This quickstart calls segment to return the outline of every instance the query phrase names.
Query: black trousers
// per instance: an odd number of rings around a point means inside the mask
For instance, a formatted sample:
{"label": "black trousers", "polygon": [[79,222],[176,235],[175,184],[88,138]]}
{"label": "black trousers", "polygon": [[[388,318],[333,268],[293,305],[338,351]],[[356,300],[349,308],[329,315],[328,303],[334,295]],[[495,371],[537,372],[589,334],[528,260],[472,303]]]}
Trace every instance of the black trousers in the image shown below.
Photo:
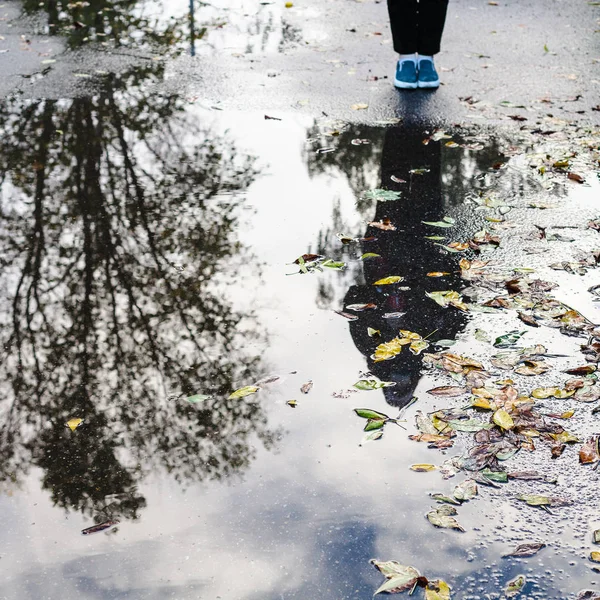
{"label": "black trousers", "polygon": [[388,6],[394,49],[398,54],[408,54],[417,53],[425,55],[434,55],[440,51],[440,43],[445,22],[448,0],[388,0]]}

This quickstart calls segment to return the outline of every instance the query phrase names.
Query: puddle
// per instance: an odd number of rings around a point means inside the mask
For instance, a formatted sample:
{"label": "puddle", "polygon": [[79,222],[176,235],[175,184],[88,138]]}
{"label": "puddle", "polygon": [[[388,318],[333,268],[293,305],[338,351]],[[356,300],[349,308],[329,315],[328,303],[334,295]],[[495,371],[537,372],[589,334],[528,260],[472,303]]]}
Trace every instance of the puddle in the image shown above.
{"label": "puddle", "polygon": [[[500,598],[506,581],[522,572],[529,579],[522,598],[575,598],[580,588],[597,588],[598,577],[588,559],[591,531],[599,527],[595,510],[595,472],[582,472],[572,447],[551,465],[547,447],[512,458],[515,470],[538,469],[562,476],[552,494],[573,496],[578,503],[550,514],[517,503],[517,493],[551,493],[539,482],[512,482],[500,490],[480,486],[479,497],[459,508],[464,533],[434,529],[424,517],[434,504],[429,492],[450,492],[463,476],[446,481],[438,473],[411,472],[411,463],[440,463],[468,449],[473,438],[461,433],[454,447],[443,452],[409,440],[416,414],[463,403],[426,394],[427,389],[452,382],[424,369],[423,356],[404,351],[396,359],[375,363],[368,357],[401,329],[418,332],[430,341],[459,340],[451,350],[480,359],[496,351],[472,336],[483,327],[490,340],[520,326],[512,314],[489,315],[444,308],[425,297],[426,292],[474,287],[459,276],[461,255],[435,245],[470,239],[482,228],[496,226],[503,241],[497,250],[483,249],[480,256],[502,266],[534,268],[536,277],[561,283],[554,295],[597,322],[598,306],[587,291],[595,275],[551,270],[548,259],[572,262],[595,246],[598,233],[585,225],[595,217],[598,180],[585,170],[586,185],[565,181],[561,172],[541,176],[529,136],[458,129],[451,138],[422,143],[434,133],[410,124],[373,127],[319,122],[285,113],[278,122],[259,114],[212,111],[183,99],[147,91],[152,69],[106,80],[96,96],[75,99],[4,102],[0,110],[1,211],[2,401],[2,560],[8,574],[0,586],[4,597],[41,598],[60,592],[61,598],[370,598],[382,580],[368,559],[396,560],[416,567],[429,578],[444,578],[459,598]],[[553,361],[553,371],[539,378],[517,380],[526,389],[559,379],[560,368],[584,363],[577,339],[543,327],[526,331],[527,346],[540,343],[569,358]],[[387,423],[382,440],[361,445],[364,423],[351,409],[364,406],[395,417],[414,395],[419,400],[401,413],[408,431]],[[307,252],[347,263],[347,269],[301,274],[292,261]],[[574,404],[578,411],[569,428],[583,437],[594,432],[589,405],[561,399],[560,410]],[[515,544],[536,539],[550,546],[530,559],[501,559]],[[397,385],[378,391],[347,392],[366,370]],[[244,399],[228,399],[229,393],[273,373],[281,378]],[[570,232],[575,242],[530,237],[532,220],[547,232]],[[378,306],[351,322],[333,311],[368,302]],[[381,187],[402,193],[399,201],[376,201],[363,193]],[[81,536],[82,529],[110,520],[121,522],[104,533]],[[393,274],[405,278],[399,285],[373,285]],[[386,232],[368,223],[387,219],[397,228]],[[454,219],[455,227],[445,229],[422,223]],[[557,209],[533,209],[530,203],[553,200]],[[196,405],[185,400],[196,393],[213,397]],[[342,245],[338,232],[350,238],[377,238]],[[75,417],[84,420],[73,432],[64,424]],[[551,142],[555,148],[572,140],[558,136]],[[369,337],[367,327],[380,330],[381,338]],[[310,380],[314,385],[307,395],[299,389]],[[426,276],[431,272],[449,272],[443,279]]]}

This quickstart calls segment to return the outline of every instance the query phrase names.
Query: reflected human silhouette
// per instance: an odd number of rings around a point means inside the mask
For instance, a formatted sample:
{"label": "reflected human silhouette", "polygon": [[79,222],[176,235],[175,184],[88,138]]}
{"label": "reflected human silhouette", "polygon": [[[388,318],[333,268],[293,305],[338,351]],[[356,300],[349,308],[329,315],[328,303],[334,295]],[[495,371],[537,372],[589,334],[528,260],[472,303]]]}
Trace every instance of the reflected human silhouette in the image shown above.
{"label": "reflected human silhouette", "polygon": [[[363,266],[364,284],[351,286],[344,299],[344,305],[368,303],[377,304],[376,309],[363,312],[358,320],[349,323],[351,335],[356,346],[368,359],[369,370],[382,380],[396,382],[396,386],[384,388],[385,397],[389,404],[399,407],[405,406],[410,400],[420,377],[422,357],[412,354],[407,347],[394,359],[375,363],[370,357],[378,345],[397,336],[400,330],[410,330],[430,339],[454,338],[466,323],[466,315],[453,308],[444,308],[426,297],[426,292],[462,288],[456,255],[448,255],[426,237],[445,231],[425,224],[422,221],[438,221],[445,217],[441,186],[442,165],[440,144],[435,143],[423,144],[428,135],[420,126],[401,126],[387,129],[384,141],[381,162],[381,188],[402,192],[399,200],[377,203],[374,221],[389,220],[396,227],[396,231],[383,231],[373,226],[368,226],[362,248],[363,253],[376,253],[380,257],[366,259]],[[375,286],[374,282],[391,275],[404,276],[404,281],[398,284]],[[427,277],[428,272],[448,272],[443,278]],[[371,337],[368,332],[368,328],[379,330],[382,335]]]}

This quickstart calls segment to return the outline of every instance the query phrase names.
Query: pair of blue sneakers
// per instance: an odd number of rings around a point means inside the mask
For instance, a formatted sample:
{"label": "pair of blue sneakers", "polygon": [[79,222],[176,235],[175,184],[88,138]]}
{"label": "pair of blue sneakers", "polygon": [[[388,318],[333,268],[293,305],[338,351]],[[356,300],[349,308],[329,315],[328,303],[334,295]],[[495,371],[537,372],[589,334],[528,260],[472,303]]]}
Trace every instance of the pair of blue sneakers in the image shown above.
{"label": "pair of blue sneakers", "polygon": [[439,87],[440,83],[439,77],[432,60],[428,58],[422,58],[417,61],[410,59],[399,60],[397,65],[394,83],[395,87],[403,89],[428,88],[435,88]]}

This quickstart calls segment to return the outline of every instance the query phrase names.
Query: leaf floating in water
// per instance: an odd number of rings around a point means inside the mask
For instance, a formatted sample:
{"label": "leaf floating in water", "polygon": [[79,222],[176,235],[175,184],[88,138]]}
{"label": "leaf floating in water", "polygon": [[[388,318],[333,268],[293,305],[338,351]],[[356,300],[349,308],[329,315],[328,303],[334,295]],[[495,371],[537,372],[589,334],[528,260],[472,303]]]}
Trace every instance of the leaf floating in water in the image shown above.
{"label": "leaf floating in water", "polygon": [[396,231],[396,226],[387,218],[379,221],[374,221],[366,223],[370,226],[374,227],[383,231]]}
{"label": "leaf floating in water", "polygon": [[346,310],[350,310],[358,312],[361,312],[365,310],[369,310],[376,309],[377,305],[373,303],[367,303],[365,304],[354,304],[348,305],[346,306]]}
{"label": "leaf floating in water", "polygon": [[404,566],[395,561],[380,561],[373,559],[369,562],[376,568],[386,577],[386,581],[378,588],[374,595],[384,592],[393,593],[401,592],[415,587],[421,576],[418,570],[411,566]]}
{"label": "leaf floating in water", "polygon": [[426,296],[435,301],[436,303],[445,308],[450,305],[467,313],[468,307],[463,301],[462,296],[458,292],[450,290],[446,291],[442,291],[426,292]]}
{"label": "leaf floating in water", "polygon": [[67,420],[66,426],[69,427],[71,431],[75,431],[82,423],[84,419],[78,418],[73,418],[68,421]]}
{"label": "leaf floating in water", "polygon": [[391,387],[396,385],[396,382],[391,381],[387,382],[383,381],[374,376],[367,379],[362,379],[358,381],[354,384],[354,387],[360,390],[368,391],[369,390],[377,390],[386,387]]}
{"label": "leaf floating in water", "polygon": [[309,381],[303,384],[300,389],[301,393],[306,394],[308,394],[311,389],[312,389],[313,385],[313,381],[311,380],[309,380]]}
{"label": "leaf floating in water", "polygon": [[416,472],[429,472],[437,469],[436,465],[426,463],[422,463],[420,464],[414,464],[410,466],[410,469]]}
{"label": "leaf floating in water", "polygon": [[445,505],[440,508],[433,510],[427,513],[428,520],[436,527],[454,529],[462,532],[466,531],[462,527],[456,520],[453,515],[457,514],[456,510],[452,507],[448,505]]}
{"label": "leaf floating in water", "polygon": [[375,329],[370,327],[368,327],[367,330],[367,332],[370,337],[380,336],[381,334],[380,330]]}
{"label": "leaf floating in water", "polygon": [[372,420],[385,420],[389,419],[388,415],[375,411],[371,409],[366,409],[359,408],[353,410],[359,417]]}
{"label": "leaf floating in water", "polygon": [[365,253],[359,258],[362,260],[366,260],[370,258],[378,258],[382,255],[380,255],[376,253]]}
{"label": "leaf floating in water", "polygon": [[394,201],[399,199],[402,193],[398,191],[387,190],[379,188],[364,192],[362,196],[366,199],[374,200],[378,202]]}
{"label": "leaf floating in water", "polygon": [[478,489],[475,481],[471,479],[467,479],[461,483],[456,486],[453,492],[453,496],[459,501],[468,501],[475,497],[478,493]]}
{"label": "leaf floating in water", "polygon": [[351,106],[352,110],[364,110],[368,109],[368,104],[364,103],[356,103]]}
{"label": "leaf floating in water", "polygon": [[534,555],[542,549],[546,547],[546,544],[542,543],[532,542],[534,543],[527,543],[518,545],[513,551],[502,556],[506,558],[509,557],[529,557]]}
{"label": "leaf floating in water", "polygon": [[334,310],[335,313],[345,318],[350,321],[353,321],[358,320],[359,317],[353,314],[346,312],[342,311]]}
{"label": "leaf floating in water", "polygon": [[590,554],[590,557],[589,557],[592,562],[600,563],[600,552],[596,551],[592,551]]}
{"label": "leaf floating in water", "polygon": [[507,598],[511,598],[517,595],[521,592],[524,587],[526,583],[526,579],[524,575],[519,575],[508,582],[505,589],[505,594]]}
{"label": "leaf floating in water", "polygon": [[203,402],[212,398],[212,396],[200,394],[196,394],[186,398],[187,401],[193,404]]}
{"label": "leaf floating in water", "polygon": [[373,285],[388,285],[398,283],[404,281],[404,278],[400,276],[388,276],[374,282]]}
{"label": "leaf floating in water", "polygon": [[429,277],[443,277],[451,274],[448,272],[428,272],[426,275]]}
{"label": "leaf floating in water", "polygon": [[296,400],[290,400],[286,402],[286,405],[290,406],[292,408],[296,408],[297,404],[298,404]]}
{"label": "leaf floating in water", "polygon": [[600,544],[600,530],[595,530],[593,533],[593,542],[596,544]]}
{"label": "leaf floating in water", "polygon": [[451,589],[447,583],[442,580],[438,579],[439,580],[430,580],[427,584],[425,591],[425,600],[450,600],[450,595]]}
{"label": "leaf floating in water", "polygon": [[320,266],[336,270],[343,270],[347,267],[345,262],[330,260],[332,259],[328,259],[324,261],[323,261]]}
{"label": "leaf floating in water", "polygon": [[245,386],[233,392],[227,399],[239,399],[255,393],[261,388],[254,386]]}
{"label": "leaf floating in water", "polygon": [[409,170],[409,173],[413,175],[422,175],[430,172],[430,169],[428,168],[417,168]]}
{"label": "leaf floating in water", "polygon": [[121,522],[117,520],[108,520],[104,522],[84,529],[80,532],[84,535],[88,535],[101,532],[109,529],[114,527]]}
{"label": "leaf floating in water", "polygon": [[361,446],[366,443],[373,441],[377,441],[383,437],[383,429],[377,429],[377,430],[366,433],[362,440],[361,444],[358,445]]}

